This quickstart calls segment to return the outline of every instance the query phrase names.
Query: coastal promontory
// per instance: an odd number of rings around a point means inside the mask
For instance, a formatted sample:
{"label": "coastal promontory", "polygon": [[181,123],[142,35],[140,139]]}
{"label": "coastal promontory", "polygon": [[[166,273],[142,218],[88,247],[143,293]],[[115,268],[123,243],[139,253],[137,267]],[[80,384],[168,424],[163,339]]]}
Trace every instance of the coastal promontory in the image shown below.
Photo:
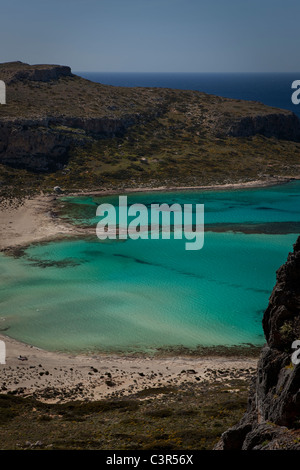
{"label": "coastal promontory", "polygon": [[122,87],[109,86],[87,80],[72,73],[70,67],[55,65],[31,65],[20,62],[0,63],[0,79],[6,83],[6,105],[0,105],[0,165],[1,195],[19,195],[38,190],[49,191],[57,184],[67,190],[134,187],[177,186],[192,186],[246,182],[253,180],[266,180],[276,176],[292,177],[299,174],[300,144],[300,121],[293,112],[266,106],[258,102],[229,99],[190,90],[179,90],[162,88]]}

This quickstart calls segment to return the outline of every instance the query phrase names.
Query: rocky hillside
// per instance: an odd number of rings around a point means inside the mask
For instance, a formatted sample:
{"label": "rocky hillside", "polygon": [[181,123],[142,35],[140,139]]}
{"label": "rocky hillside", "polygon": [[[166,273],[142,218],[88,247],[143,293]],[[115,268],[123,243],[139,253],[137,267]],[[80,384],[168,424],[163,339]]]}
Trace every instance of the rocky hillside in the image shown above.
{"label": "rocky hillside", "polygon": [[135,186],[164,184],[173,186],[186,184],[193,185],[244,181],[259,178],[268,178],[273,175],[298,175],[300,167],[300,123],[297,117],[289,111],[267,107],[260,103],[223,98],[194,91],[175,90],[159,88],[131,88],[107,86],[89,81],[73,74],[69,67],[53,65],[30,65],[18,62],[0,64],[0,80],[4,80],[7,86],[6,105],[0,105],[0,180],[2,191],[13,188],[31,188],[47,190],[58,184],[67,189],[97,189],[107,187]]}
{"label": "rocky hillside", "polygon": [[257,377],[253,383],[249,399],[247,412],[239,424],[225,432],[216,448],[224,450],[237,450],[300,449],[300,365],[295,365],[292,360],[292,342],[300,339],[300,236],[294,247],[294,252],[290,254],[286,263],[277,271],[277,282],[271,295],[269,305],[263,317],[263,326],[267,343],[261,353],[258,365]]}

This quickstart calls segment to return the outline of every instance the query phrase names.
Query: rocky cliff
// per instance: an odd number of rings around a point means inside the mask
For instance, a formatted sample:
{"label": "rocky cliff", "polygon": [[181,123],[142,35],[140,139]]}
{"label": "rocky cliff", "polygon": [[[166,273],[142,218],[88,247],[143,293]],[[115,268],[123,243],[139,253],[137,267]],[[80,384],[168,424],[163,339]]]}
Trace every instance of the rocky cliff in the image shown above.
{"label": "rocky cliff", "polygon": [[27,80],[28,81],[49,82],[52,80],[57,80],[61,77],[72,77],[71,69],[67,66],[53,65],[36,65],[32,66],[28,64],[18,61],[2,64],[0,64],[1,79],[5,81],[6,85],[23,81]]}
{"label": "rocky cliff", "polygon": [[224,433],[215,449],[221,450],[300,449],[300,365],[293,364],[292,357],[292,343],[300,338],[300,236],[294,246],[294,252],[289,254],[287,262],[277,271],[277,282],[271,295],[268,307],[263,318],[263,327],[267,343],[262,350],[258,364],[257,375],[251,387],[247,412],[239,424]]}
{"label": "rocky cliff", "polygon": [[15,168],[25,168],[35,172],[54,171],[63,167],[67,160],[71,146],[84,146],[91,141],[123,134],[127,128],[141,121],[147,121],[160,113],[156,101],[144,96],[140,101],[139,106],[136,105],[138,93],[132,93],[123,90],[94,83],[72,74],[70,68],[66,66],[50,65],[31,65],[18,62],[0,64],[0,79],[5,81],[7,90],[6,106],[0,106],[0,162]]}
{"label": "rocky cliff", "polygon": [[69,151],[72,146],[82,147],[96,138],[112,137],[124,132],[127,127],[133,124],[134,119],[131,115],[122,119],[83,117],[50,116],[45,118],[27,119],[15,119],[7,121],[0,121],[0,162],[16,168],[25,168],[35,172],[55,171],[62,168],[64,164],[68,161]]}
{"label": "rocky cliff", "polygon": [[292,113],[288,115],[277,112],[271,113],[266,116],[248,116],[237,119],[233,119],[232,122],[228,122],[224,125],[222,134],[225,135],[237,137],[244,137],[253,136],[259,134],[269,138],[274,137],[280,139],[295,141],[300,141],[300,130],[299,121],[296,115]]}

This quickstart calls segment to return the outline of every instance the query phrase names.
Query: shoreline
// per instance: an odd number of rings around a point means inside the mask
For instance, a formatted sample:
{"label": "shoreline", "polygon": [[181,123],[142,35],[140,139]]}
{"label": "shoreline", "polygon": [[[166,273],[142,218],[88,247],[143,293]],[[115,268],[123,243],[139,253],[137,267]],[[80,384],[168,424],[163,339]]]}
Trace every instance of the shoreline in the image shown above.
{"label": "shoreline", "polygon": [[252,189],[272,186],[284,184],[300,179],[300,177],[280,177],[267,180],[258,180],[242,183],[230,183],[221,185],[182,187],[163,187],[151,188],[147,187],[97,191],[86,191],[66,192],[59,195],[53,193],[48,195],[42,194],[34,196],[30,198],[25,198],[22,205],[16,207],[0,208],[0,252],[9,252],[13,250],[27,246],[32,243],[44,242],[72,236],[89,235],[89,229],[73,225],[53,214],[54,205],[59,197],[67,196],[89,196],[96,195],[105,197],[110,195],[135,193],[142,192],[148,192],[198,191],[223,191],[235,189]]}
{"label": "shoreline", "polygon": [[[249,373],[255,374],[258,358],[245,355],[207,355],[195,356],[187,354],[185,350],[174,350],[164,355],[134,355],[96,353],[89,355],[46,351],[11,338],[0,332],[0,340],[5,341],[7,352],[6,365],[0,365],[0,394],[9,392],[21,396],[33,396],[43,401],[52,402],[74,400],[93,400],[130,395],[149,388],[157,388],[171,386],[179,386],[187,382],[213,382],[235,377],[249,377]],[[2,210],[0,221],[0,250],[9,254],[32,243],[49,241],[72,236],[87,235],[87,230],[72,225],[57,217],[53,217],[52,211],[59,195],[41,195],[25,200],[22,206]],[[159,191],[210,190],[249,189],[287,183],[298,178],[277,178],[273,180],[198,187],[152,188],[130,188],[123,190],[65,193],[66,196],[76,195],[80,196],[89,195],[107,196],[112,194]],[[27,357],[26,361],[18,360],[19,355]]]}
{"label": "shoreline", "polygon": [[163,192],[188,191],[195,191],[199,190],[208,191],[212,191],[238,189],[251,189],[285,184],[295,180],[295,181],[300,179],[300,175],[298,176],[275,177],[265,180],[254,180],[246,182],[207,185],[193,186],[178,186],[144,187],[134,188],[112,189],[108,189],[101,191],[84,191],[86,190],[78,191],[68,191],[67,196],[101,195],[106,196],[117,194],[147,192]]}
{"label": "shoreline", "polygon": [[[157,392],[166,387],[176,387],[189,383],[214,383],[233,378],[247,379],[256,372],[258,358],[238,357],[207,356],[201,357],[174,356],[162,357],[136,357],[116,355],[95,354],[88,356],[81,354],[75,355],[47,351],[18,341],[9,337],[0,334],[0,339],[6,343],[6,364],[0,364],[0,393],[10,393],[24,397],[31,396],[45,402],[52,403],[74,400],[98,400],[110,398],[119,398],[133,395],[144,390],[157,388]],[[23,361],[19,360],[19,356],[28,358]]]}

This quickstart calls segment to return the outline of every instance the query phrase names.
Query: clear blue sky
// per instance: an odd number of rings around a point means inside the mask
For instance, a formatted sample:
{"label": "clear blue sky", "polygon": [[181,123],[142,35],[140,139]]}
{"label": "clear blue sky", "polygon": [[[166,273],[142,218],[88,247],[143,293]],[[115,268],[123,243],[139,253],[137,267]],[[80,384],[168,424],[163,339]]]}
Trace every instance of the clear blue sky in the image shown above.
{"label": "clear blue sky", "polygon": [[1,46],[0,62],[19,60],[30,63],[53,63],[70,65],[74,71],[193,72],[293,72],[299,69],[300,44],[300,0],[9,0],[1,3],[1,28],[0,32]]}

